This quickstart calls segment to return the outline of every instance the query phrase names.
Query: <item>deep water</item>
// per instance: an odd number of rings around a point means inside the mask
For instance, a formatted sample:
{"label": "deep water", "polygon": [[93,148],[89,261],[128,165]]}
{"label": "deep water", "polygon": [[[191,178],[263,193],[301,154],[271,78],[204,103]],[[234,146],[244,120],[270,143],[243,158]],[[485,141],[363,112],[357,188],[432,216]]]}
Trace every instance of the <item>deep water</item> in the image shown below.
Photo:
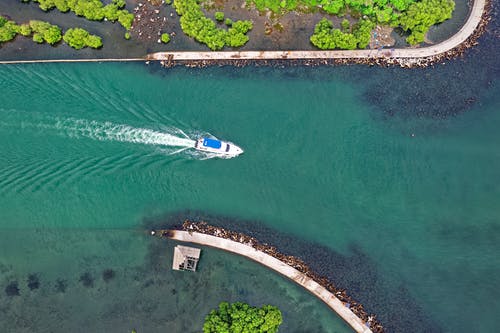
{"label": "deep water", "polygon": [[[85,331],[198,332],[206,314],[222,300],[278,305],[284,312],[283,332],[348,332],[347,327],[320,302],[285,279],[253,263],[225,253],[204,248],[198,273],[173,272],[170,268],[173,243],[152,238],[146,233],[151,226],[177,224],[187,217],[195,217],[250,234],[308,262],[318,272],[328,276],[378,316],[390,332],[497,332],[500,226],[499,81],[498,3],[494,3],[493,20],[478,46],[460,58],[431,68],[410,70],[357,66],[333,67],[226,67],[165,69],[141,64],[55,64],[0,67],[0,314],[0,328],[7,332],[81,332]],[[246,153],[232,160],[206,159],[186,151],[178,153],[161,143],[172,139],[165,134],[179,135],[178,128],[193,136],[208,132],[242,146]]]}

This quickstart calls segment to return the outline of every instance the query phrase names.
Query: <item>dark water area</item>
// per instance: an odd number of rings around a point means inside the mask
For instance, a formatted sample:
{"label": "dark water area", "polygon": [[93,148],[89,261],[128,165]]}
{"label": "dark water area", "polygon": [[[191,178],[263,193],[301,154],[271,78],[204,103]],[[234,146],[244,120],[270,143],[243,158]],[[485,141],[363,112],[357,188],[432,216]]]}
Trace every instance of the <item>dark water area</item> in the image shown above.
{"label": "dark water area", "polygon": [[433,119],[432,122],[423,121],[424,127],[440,124],[439,119],[444,119],[458,115],[476,106],[481,106],[481,97],[500,76],[500,63],[497,53],[500,48],[500,40],[499,3],[495,0],[492,4],[491,20],[486,32],[478,40],[478,46],[468,50],[460,57],[451,61],[445,60],[429,68],[403,69],[395,67],[385,68],[370,68],[362,67],[355,71],[350,72],[345,78],[354,82],[363,82],[367,87],[363,97],[366,102],[374,106],[377,116],[381,116],[390,121],[392,117]]}

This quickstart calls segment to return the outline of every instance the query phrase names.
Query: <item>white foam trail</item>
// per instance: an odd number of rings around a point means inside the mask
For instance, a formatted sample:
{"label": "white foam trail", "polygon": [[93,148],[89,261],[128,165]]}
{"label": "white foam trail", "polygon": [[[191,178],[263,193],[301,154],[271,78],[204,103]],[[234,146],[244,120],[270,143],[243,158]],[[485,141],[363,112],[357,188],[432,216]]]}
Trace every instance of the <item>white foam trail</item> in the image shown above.
{"label": "white foam trail", "polygon": [[[101,141],[116,141],[136,143],[152,145],[158,145],[176,147],[184,147],[188,148],[194,146],[194,140],[190,139],[186,135],[186,138],[181,138],[171,134],[144,128],[136,128],[126,125],[116,124],[109,122],[101,122],[75,119],[57,120],[56,128],[64,131],[70,136],[76,137],[81,136]],[[180,131],[177,129],[173,129],[174,133]]]}
{"label": "white foam trail", "polygon": [[185,137],[185,138],[190,139],[188,135],[183,131],[180,129],[177,130]]}
{"label": "white foam trail", "polygon": [[187,149],[192,148],[190,147],[186,147],[179,149],[168,154],[171,155],[172,155],[180,153],[186,150]]}
{"label": "white foam trail", "polygon": [[180,129],[174,127],[160,128],[156,130],[145,128],[138,128],[127,125],[81,119],[69,118],[64,119],[44,116],[36,113],[29,113],[16,110],[6,110],[0,108],[3,114],[0,120],[0,130],[11,128],[20,130],[27,129],[33,130],[41,134],[47,134],[47,131],[57,135],[68,136],[74,138],[88,138],[101,141],[115,141],[135,143],[154,146],[156,152],[166,155],[182,154],[185,157],[200,160],[215,158],[227,158],[227,157],[194,149],[195,142],[198,138],[203,137],[217,138],[208,132],[192,130],[187,131],[187,133]]}

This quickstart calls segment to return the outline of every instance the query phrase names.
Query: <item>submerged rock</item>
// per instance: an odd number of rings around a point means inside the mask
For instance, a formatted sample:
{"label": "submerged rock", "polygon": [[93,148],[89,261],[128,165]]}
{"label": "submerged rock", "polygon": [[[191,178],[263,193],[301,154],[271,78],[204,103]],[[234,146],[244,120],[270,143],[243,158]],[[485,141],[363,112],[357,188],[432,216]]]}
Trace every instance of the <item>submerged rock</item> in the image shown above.
{"label": "submerged rock", "polygon": [[111,280],[115,277],[115,271],[111,269],[105,269],[102,274],[102,277],[105,282],[109,282]]}
{"label": "submerged rock", "polygon": [[67,281],[62,279],[58,279],[55,284],[55,288],[56,292],[65,293],[65,292],[67,288]]}
{"label": "submerged rock", "polygon": [[18,287],[18,283],[17,281],[13,281],[6,286],[5,291],[6,295],[10,297],[17,296],[21,295],[20,294],[20,291]]}
{"label": "submerged rock", "polygon": [[40,283],[38,275],[35,273],[28,275],[28,279],[27,283],[30,290],[34,290],[39,288],[40,287]]}
{"label": "submerged rock", "polygon": [[85,272],[85,273],[81,275],[79,280],[82,284],[84,286],[88,288],[92,288],[94,285],[94,279],[90,273],[89,272]]}

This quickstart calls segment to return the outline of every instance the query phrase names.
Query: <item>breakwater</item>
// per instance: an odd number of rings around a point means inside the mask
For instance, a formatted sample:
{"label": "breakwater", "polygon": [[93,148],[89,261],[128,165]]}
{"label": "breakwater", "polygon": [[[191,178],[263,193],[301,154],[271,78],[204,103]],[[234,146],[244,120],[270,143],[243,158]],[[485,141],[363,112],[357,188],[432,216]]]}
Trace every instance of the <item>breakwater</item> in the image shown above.
{"label": "breakwater", "polygon": [[[211,226],[204,222],[197,222],[185,221],[182,226],[181,231],[173,230],[159,230],[154,233],[159,236],[184,241],[198,243],[219,248],[245,256],[277,271],[301,285],[323,301],[348,323],[356,332],[373,332],[380,333],[385,331],[382,325],[377,319],[376,315],[367,313],[362,304],[357,302],[348,295],[345,289],[338,288],[329,279],[314,272],[304,261],[299,258],[281,253],[275,247],[262,243],[253,237],[240,233],[230,231],[220,227]],[[224,244],[222,240],[228,240]]]}

